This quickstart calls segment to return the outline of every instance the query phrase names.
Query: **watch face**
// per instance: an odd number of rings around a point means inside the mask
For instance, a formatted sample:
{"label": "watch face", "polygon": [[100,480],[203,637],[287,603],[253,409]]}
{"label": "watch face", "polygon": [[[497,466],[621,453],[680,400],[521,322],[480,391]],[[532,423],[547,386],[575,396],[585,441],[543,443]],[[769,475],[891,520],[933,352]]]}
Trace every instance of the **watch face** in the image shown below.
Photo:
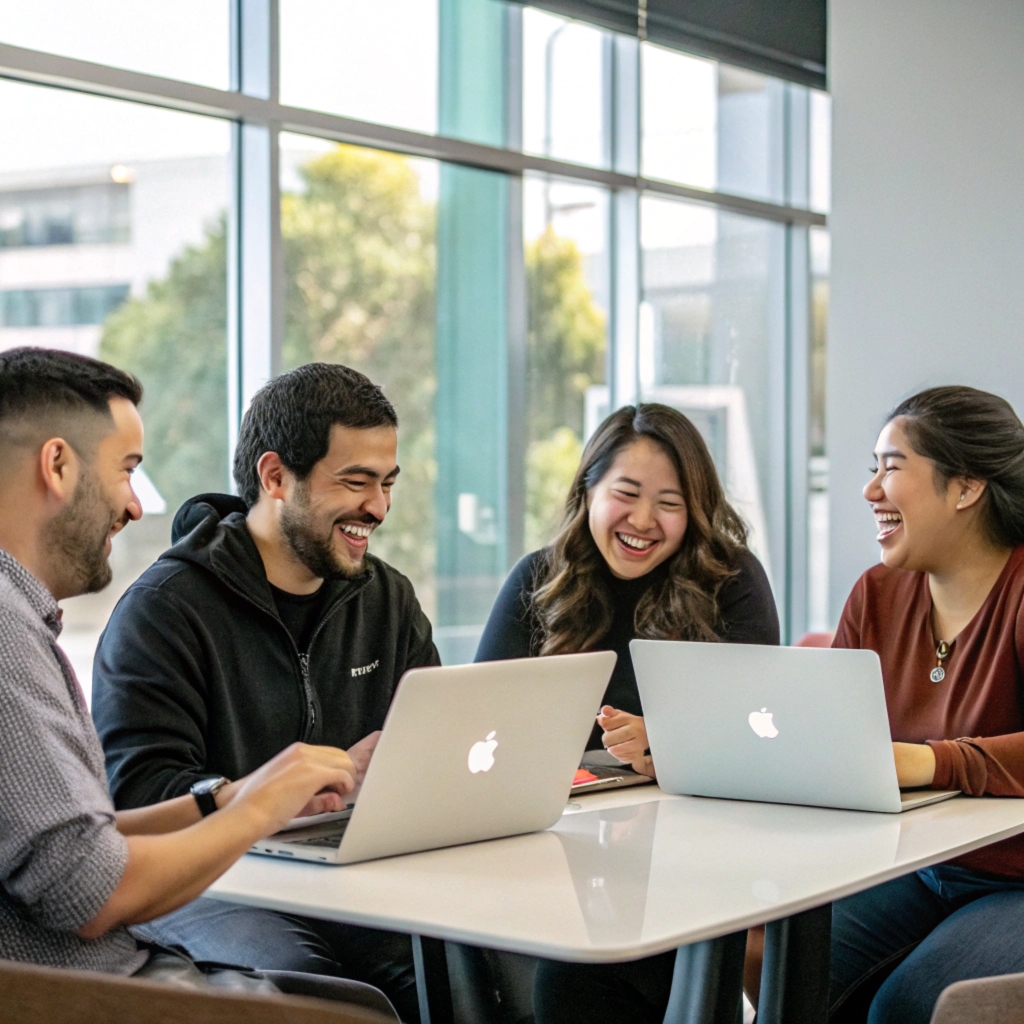
{"label": "watch face", "polygon": [[191,787],[193,793],[198,794],[208,794],[217,792],[228,781],[220,776],[217,778],[202,780]]}

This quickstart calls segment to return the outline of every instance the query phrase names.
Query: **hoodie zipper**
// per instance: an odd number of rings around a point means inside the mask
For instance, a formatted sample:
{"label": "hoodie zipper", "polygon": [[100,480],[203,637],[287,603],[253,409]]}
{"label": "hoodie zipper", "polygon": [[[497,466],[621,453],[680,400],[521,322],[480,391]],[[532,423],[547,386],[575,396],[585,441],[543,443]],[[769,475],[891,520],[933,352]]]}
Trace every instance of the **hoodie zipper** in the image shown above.
{"label": "hoodie zipper", "polygon": [[310,639],[305,653],[299,653],[299,660],[308,711],[308,728],[305,733],[305,737],[311,735],[316,723],[316,709],[310,680],[309,665],[310,653],[316,640],[328,621],[339,607],[348,600],[337,603],[331,607],[315,628],[314,632]]}
{"label": "hoodie zipper", "polygon": [[[309,671],[309,654],[307,647],[307,652],[298,654],[304,694],[307,704],[307,728],[304,732],[304,740],[312,734],[316,724],[316,710],[311,687]],[[309,646],[312,647],[312,639]]]}
{"label": "hoodie zipper", "polygon": [[300,652],[297,645],[279,616],[254,600],[247,594],[227,580],[221,577],[228,587],[251,605],[267,615],[284,630],[299,665],[302,690],[306,706],[306,721],[301,738],[301,742],[306,742],[312,734],[317,718],[309,671],[309,653],[316,639],[330,619],[342,605],[346,604],[362,587],[358,588],[342,600],[337,601],[328,611],[316,628],[305,653]]}

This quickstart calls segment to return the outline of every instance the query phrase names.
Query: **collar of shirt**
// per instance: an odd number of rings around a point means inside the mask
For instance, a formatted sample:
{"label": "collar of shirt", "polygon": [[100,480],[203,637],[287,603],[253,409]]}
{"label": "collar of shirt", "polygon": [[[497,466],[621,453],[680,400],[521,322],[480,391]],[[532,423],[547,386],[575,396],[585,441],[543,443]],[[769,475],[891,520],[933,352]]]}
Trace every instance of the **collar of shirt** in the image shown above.
{"label": "collar of shirt", "polygon": [[59,636],[61,629],[61,610],[53,596],[41,582],[12,556],[0,548],[0,573],[9,579],[24,596],[33,610],[37,613],[55,638]]}

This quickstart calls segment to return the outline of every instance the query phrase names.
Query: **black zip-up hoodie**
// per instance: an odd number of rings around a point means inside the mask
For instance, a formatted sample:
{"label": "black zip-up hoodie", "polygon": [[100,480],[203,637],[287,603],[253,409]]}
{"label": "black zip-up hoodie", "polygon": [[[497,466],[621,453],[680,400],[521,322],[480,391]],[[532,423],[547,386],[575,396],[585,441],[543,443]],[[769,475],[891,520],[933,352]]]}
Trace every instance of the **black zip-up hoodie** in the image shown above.
{"label": "black zip-up hoodie", "polygon": [[234,780],[252,771],[296,740],[346,748],[382,725],[399,679],[408,668],[439,663],[429,624],[406,577],[375,557],[366,555],[367,572],[357,578],[328,580],[320,619],[303,659],[278,614],[260,556],[246,524],[244,503],[232,496],[207,494],[191,499],[175,514],[171,547],[124,593],[101,636],[94,663],[92,712],[104,749],[111,793],[117,808],[132,808],[183,795],[195,781],[220,774]]}

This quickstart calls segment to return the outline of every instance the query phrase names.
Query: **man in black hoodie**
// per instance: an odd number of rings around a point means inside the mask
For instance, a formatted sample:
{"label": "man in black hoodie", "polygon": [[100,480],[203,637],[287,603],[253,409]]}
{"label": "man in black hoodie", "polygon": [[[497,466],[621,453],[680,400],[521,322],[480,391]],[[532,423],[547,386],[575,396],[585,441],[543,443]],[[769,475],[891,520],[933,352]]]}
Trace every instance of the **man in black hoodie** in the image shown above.
{"label": "man in black hoodie", "polygon": [[[439,663],[430,628],[407,578],[366,551],[370,535],[386,518],[397,468],[397,415],[383,393],[362,374],[339,365],[310,364],[276,378],[258,392],[242,422],[233,468],[239,495],[200,495],[183,505],[173,520],[172,547],[131,586],[116,607],[98,646],[94,667],[93,714],[105,751],[111,793],[118,808],[140,807],[192,792],[204,813],[216,811],[218,787],[247,774],[295,741],[343,748],[362,767],[368,762],[399,679],[408,668]],[[409,937],[200,899],[146,927],[157,941],[183,947],[197,960],[231,961],[239,966],[348,976],[377,985],[389,995],[404,1021],[419,1020]]]}

